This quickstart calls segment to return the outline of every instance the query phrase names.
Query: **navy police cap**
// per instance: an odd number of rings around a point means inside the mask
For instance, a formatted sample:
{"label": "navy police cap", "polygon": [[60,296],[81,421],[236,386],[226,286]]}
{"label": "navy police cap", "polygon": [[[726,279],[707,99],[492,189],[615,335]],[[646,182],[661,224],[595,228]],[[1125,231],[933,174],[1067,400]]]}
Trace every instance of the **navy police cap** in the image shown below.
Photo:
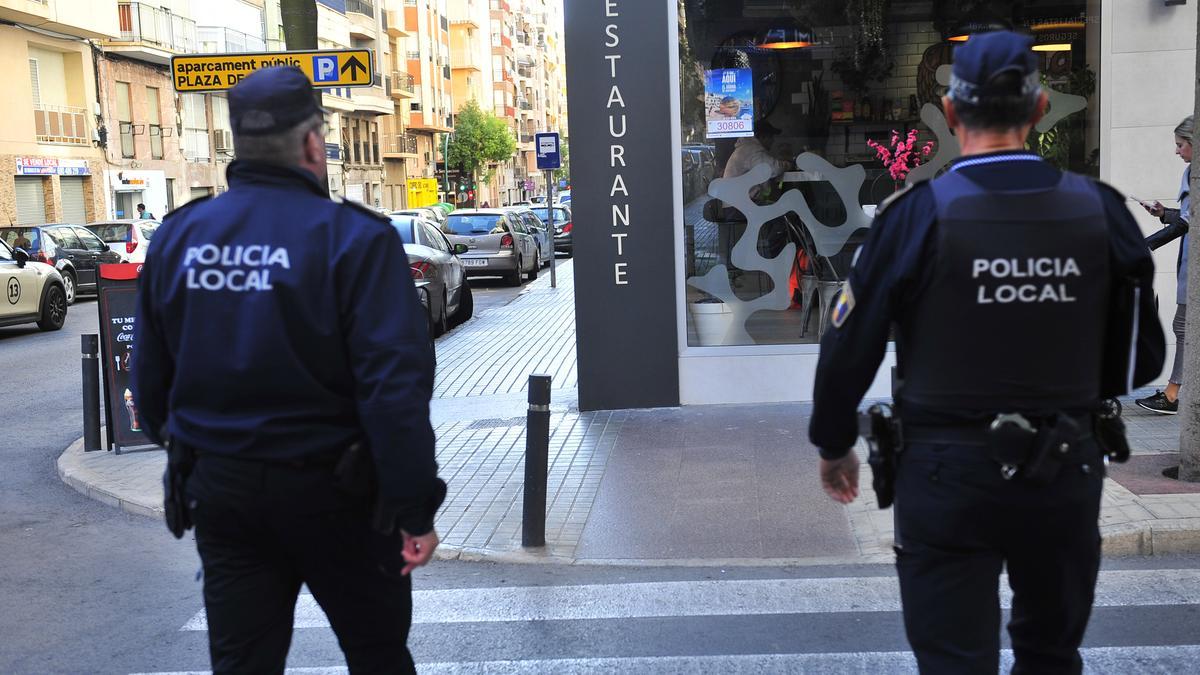
{"label": "navy police cap", "polygon": [[[977,105],[985,97],[998,95],[1034,95],[1040,87],[1037,55],[1031,50],[1035,40],[1031,37],[1008,31],[996,31],[971,35],[968,41],[954,50],[951,80],[948,95],[953,100]],[[1010,72],[1019,76],[1019,89],[1009,89],[1001,90],[989,85],[996,76]]]}
{"label": "navy police cap", "polygon": [[228,91],[228,102],[232,132],[236,135],[267,135],[286,131],[314,115],[328,112],[317,104],[312,84],[302,70],[293,66],[276,66],[253,72]]}

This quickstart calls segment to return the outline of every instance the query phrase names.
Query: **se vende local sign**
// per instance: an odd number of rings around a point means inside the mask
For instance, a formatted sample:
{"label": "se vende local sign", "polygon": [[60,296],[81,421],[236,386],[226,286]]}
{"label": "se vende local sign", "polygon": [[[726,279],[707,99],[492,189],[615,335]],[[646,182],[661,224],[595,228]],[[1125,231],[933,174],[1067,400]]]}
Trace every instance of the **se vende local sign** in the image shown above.
{"label": "se vende local sign", "polygon": [[317,88],[372,86],[373,61],[370,49],[326,50],[198,55],[182,55],[171,57],[171,71],[175,90],[182,92],[217,91],[230,89],[242,79],[257,70],[277,66],[296,66],[304,72]]}

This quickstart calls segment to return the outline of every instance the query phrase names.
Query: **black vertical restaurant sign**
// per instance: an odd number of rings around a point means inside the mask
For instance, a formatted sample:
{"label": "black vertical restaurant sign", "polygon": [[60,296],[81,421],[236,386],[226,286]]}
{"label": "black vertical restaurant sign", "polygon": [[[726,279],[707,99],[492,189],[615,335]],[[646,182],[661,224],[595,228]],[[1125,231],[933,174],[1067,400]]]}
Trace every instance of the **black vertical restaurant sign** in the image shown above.
{"label": "black vertical restaurant sign", "polygon": [[109,442],[123,448],[153,445],[142,431],[130,387],[129,369],[132,357],[136,308],[138,276],[142,267],[140,263],[100,264],[98,279],[98,304],[101,352],[104,365],[103,369],[107,427]]}
{"label": "black vertical restaurant sign", "polygon": [[671,12],[676,11],[676,3],[669,0],[565,0],[565,20],[568,97],[572,154],[589,160],[572,164],[574,261],[580,408],[586,410],[679,405],[678,342],[676,294],[674,177],[671,90],[679,85],[670,73]]}

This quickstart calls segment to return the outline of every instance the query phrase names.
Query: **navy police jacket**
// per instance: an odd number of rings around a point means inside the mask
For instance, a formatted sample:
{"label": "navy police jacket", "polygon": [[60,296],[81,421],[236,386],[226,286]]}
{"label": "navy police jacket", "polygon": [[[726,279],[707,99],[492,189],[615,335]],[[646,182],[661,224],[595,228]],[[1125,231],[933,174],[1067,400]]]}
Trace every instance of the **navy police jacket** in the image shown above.
{"label": "navy police jacket", "polygon": [[[1071,335],[1082,343],[1099,342],[1104,351],[1094,367],[1113,372],[1079,373],[1078,381],[1058,373],[1046,377],[1053,380],[1027,390],[1027,400],[1010,392],[1003,397],[1007,411],[1040,409],[1044,394],[1090,382],[1093,399],[1125,393],[1128,385],[1141,386],[1159,374],[1163,365],[1164,340],[1154,301],[1153,286],[1154,264],[1141,232],[1119,193],[1101,183],[1095,183],[1096,218],[1107,233],[1107,245],[1098,252],[1105,275],[1094,282],[1130,288],[1128,304],[1112,303],[1101,336],[1081,322],[1064,331],[1053,315],[1041,322],[1050,305],[1027,311],[1011,309],[1015,329],[1029,334],[1022,344],[1003,343],[979,332],[966,311],[947,311],[930,316],[926,306],[933,301],[939,259],[951,252],[939,250],[938,206],[930,183],[919,183],[883,204],[848,278],[847,288],[833,313],[833,324],[823,337],[814,386],[814,406],[809,429],[810,440],[827,460],[845,456],[857,438],[857,407],[876,375],[894,327],[897,338],[898,361],[903,378],[906,350],[901,338],[931,333],[916,322],[941,321],[938,334],[959,334],[961,343],[946,348],[969,352],[988,367],[970,368],[990,375],[968,379],[978,384],[972,395],[1009,391],[1005,373],[996,374],[997,365],[1014,358],[1037,361],[1037,340],[1055,340],[1054,349],[1070,349]],[[964,177],[984,191],[1034,192],[1061,184],[1063,174],[1030,152],[1002,152],[961,158],[950,167],[956,179]],[[977,422],[1004,410],[986,410],[965,404],[914,405],[900,392],[904,422],[925,425],[953,425]],[[938,356],[927,356],[925,367],[938,367]],[[922,351],[910,344],[907,356],[913,357]]]}
{"label": "navy police jacket", "polygon": [[264,461],[286,461],[332,455],[356,441],[367,440],[375,457],[382,499],[400,512],[400,527],[419,535],[433,527],[429,501],[439,501],[444,486],[436,476],[435,441],[429,417],[435,366],[424,313],[410,276],[403,244],[390,222],[358,205],[331,201],[324,186],[308,171],[236,160],[228,168],[229,191],[217,198],[193,202],[170,213],[157,233],[141,274],[132,373],[134,395],[148,436],[160,444],[167,436],[201,452]]}

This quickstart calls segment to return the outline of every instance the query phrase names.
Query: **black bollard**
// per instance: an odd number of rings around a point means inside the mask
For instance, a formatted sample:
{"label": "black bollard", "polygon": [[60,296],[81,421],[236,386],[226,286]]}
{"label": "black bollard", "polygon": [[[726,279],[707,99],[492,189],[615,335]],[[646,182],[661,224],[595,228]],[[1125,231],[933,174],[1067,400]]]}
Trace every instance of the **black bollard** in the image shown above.
{"label": "black bollard", "polygon": [[548,457],[551,377],[547,375],[530,375],[528,387],[528,402],[523,509],[522,520],[522,547],[541,547],[545,545],[545,532],[547,489]]}
{"label": "black bollard", "polygon": [[84,438],[84,451],[97,451],[102,449],[100,437],[100,394],[99,371],[99,339],[97,334],[85,334],[81,336],[82,390]]}

